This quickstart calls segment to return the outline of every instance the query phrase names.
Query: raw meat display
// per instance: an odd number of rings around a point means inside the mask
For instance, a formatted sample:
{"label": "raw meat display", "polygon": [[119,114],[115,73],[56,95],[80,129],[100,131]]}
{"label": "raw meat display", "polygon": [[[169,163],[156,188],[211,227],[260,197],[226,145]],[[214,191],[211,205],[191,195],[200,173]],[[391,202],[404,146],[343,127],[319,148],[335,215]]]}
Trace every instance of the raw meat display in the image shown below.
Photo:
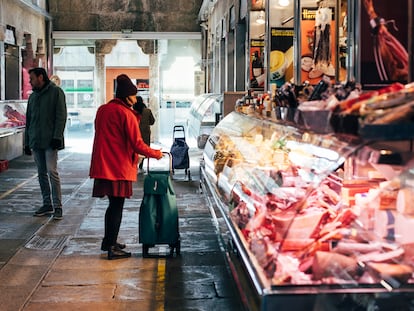
{"label": "raw meat display", "polygon": [[414,283],[412,276],[414,261],[407,252],[413,245],[402,240],[401,229],[394,228],[394,219],[399,217],[396,205],[399,192],[399,209],[407,213],[405,197],[412,193],[404,189],[410,188],[409,182],[386,181],[384,177],[370,173],[374,177],[363,180],[344,180],[344,162],[358,148],[331,136],[321,136],[257,119],[251,118],[235,112],[225,118],[212,134],[204,153],[207,169],[221,198],[228,207],[228,215],[254,265],[259,270],[270,286],[301,285],[324,285],[339,284],[349,286],[388,286],[392,289],[402,285]]}
{"label": "raw meat display", "polygon": [[9,105],[5,104],[3,108],[3,116],[7,119],[3,122],[0,122],[0,128],[9,128],[16,127],[20,126],[21,127],[25,125],[26,123],[26,116],[15,109]]}

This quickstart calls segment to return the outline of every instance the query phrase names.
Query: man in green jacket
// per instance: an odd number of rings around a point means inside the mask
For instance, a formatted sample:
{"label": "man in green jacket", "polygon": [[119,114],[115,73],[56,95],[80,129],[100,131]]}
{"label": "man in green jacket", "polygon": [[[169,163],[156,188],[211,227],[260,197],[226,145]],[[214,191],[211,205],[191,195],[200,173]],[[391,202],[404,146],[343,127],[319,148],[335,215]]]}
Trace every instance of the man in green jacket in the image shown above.
{"label": "man in green jacket", "polygon": [[62,209],[61,190],[60,179],[57,168],[58,150],[64,149],[64,133],[67,117],[67,111],[65,95],[61,88],[50,81],[44,68],[34,68],[29,70],[30,81],[33,91],[28,100],[26,115],[25,146],[24,150],[26,155],[33,155],[38,171],[38,178],[42,194],[43,204],[39,209],[35,211],[34,216],[38,216],[53,215],[55,219],[62,219],[63,215]]}

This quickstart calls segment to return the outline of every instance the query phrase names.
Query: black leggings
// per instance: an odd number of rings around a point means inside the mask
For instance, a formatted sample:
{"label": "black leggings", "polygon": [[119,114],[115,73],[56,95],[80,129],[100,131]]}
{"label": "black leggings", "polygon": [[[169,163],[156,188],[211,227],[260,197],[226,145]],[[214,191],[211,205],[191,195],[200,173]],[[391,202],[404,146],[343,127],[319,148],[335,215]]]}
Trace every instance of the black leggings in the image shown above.
{"label": "black leggings", "polygon": [[106,211],[105,216],[105,229],[104,242],[109,246],[115,246],[118,236],[122,219],[123,208],[125,200],[125,197],[117,197],[109,196],[109,205]]}

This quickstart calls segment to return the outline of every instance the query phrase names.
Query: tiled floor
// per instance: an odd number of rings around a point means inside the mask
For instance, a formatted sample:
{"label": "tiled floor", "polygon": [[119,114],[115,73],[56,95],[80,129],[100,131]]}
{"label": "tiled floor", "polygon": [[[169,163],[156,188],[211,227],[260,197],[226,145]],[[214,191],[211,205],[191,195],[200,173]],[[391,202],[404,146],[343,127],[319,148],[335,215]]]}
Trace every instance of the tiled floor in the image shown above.
{"label": "tiled floor", "polygon": [[[123,241],[133,254],[131,258],[111,261],[106,259],[106,253],[99,251],[103,230],[103,219],[107,203],[106,199],[91,198],[92,181],[88,177],[90,140],[82,138],[73,139],[71,145],[59,154],[60,158],[59,167],[61,176],[64,205],[64,218],[60,222],[46,217],[32,217],[33,212],[41,203],[35,167],[31,157],[23,156],[10,162],[10,169],[0,174],[0,279],[0,309],[5,311],[66,310],[243,310],[242,306],[230,274],[204,197],[199,192],[198,160],[201,152],[196,148],[190,150],[192,181],[185,180],[184,172],[177,171],[174,176],[173,183],[177,198],[181,243],[181,256],[172,258],[142,258],[142,248],[138,241],[138,213],[142,195],[143,174],[139,176],[139,180],[134,186],[134,197],[126,201],[119,240]],[[169,247],[161,245],[150,250],[157,254],[165,254]]]}

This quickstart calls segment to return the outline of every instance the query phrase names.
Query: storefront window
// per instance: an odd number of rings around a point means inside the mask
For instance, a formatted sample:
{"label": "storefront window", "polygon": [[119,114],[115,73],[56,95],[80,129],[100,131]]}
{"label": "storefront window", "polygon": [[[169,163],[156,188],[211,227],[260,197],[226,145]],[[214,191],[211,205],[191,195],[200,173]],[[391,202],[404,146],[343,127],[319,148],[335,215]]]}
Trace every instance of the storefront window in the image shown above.
{"label": "storefront window", "polygon": [[[274,90],[288,82],[298,85],[305,83],[316,85],[323,77],[327,77],[334,81],[344,81],[348,78],[350,67],[354,65],[349,56],[348,12],[353,10],[348,8],[349,0],[271,0],[265,1],[253,0],[249,2],[248,21],[248,54],[248,87],[259,92],[263,90]],[[216,38],[220,32],[216,30],[214,34]]]}

